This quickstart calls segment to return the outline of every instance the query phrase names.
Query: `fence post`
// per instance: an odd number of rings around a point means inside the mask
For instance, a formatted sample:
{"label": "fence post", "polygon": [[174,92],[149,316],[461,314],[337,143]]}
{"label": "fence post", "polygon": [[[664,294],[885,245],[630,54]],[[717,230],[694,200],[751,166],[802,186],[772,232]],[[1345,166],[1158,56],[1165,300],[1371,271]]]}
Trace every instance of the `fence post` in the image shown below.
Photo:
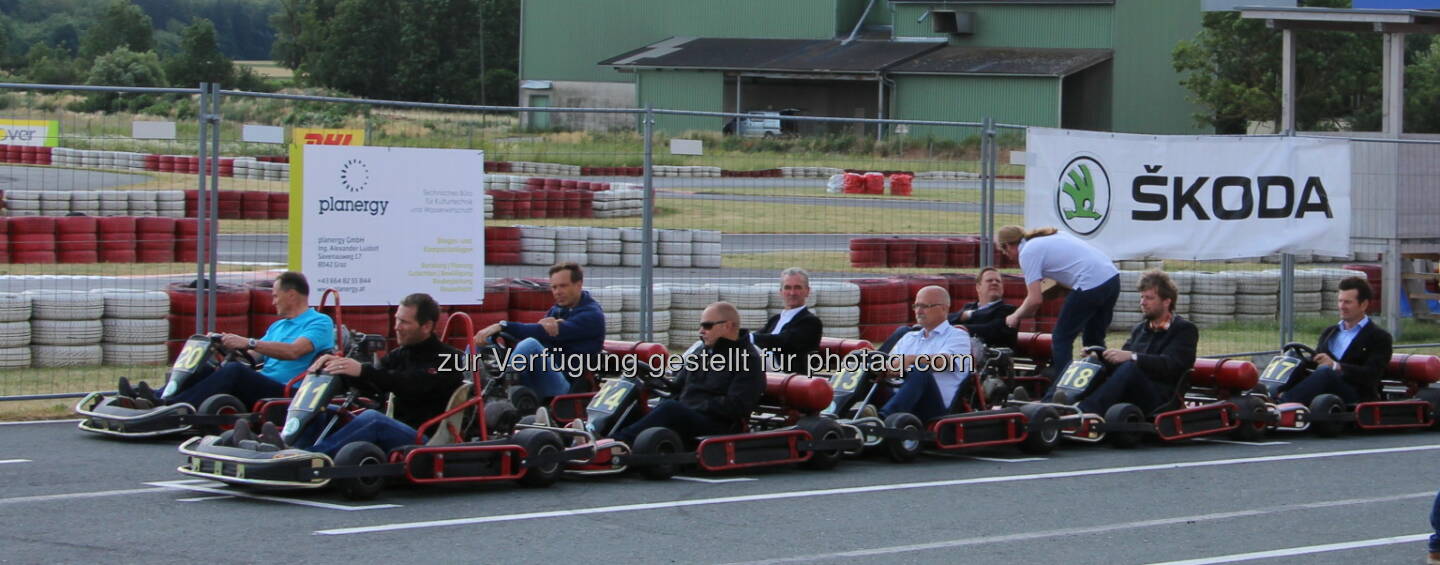
{"label": "fence post", "polygon": [[[209,164],[210,187],[212,192],[212,200],[217,206],[220,192],[219,175],[221,120],[221,84],[211,83],[211,112],[207,117],[212,143],[212,157]],[[218,241],[219,221],[218,212],[210,218],[214,227],[209,233],[211,239],[209,259],[210,273],[213,281],[209,286],[211,290],[209,297],[212,324],[218,323],[217,306],[219,277],[218,272]]]}
{"label": "fence post", "polygon": [[[218,184],[211,189],[209,203],[210,207],[207,221],[210,228],[208,232],[210,256],[208,260],[210,266],[210,278],[207,282],[206,289],[210,314],[207,327],[209,332],[215,332],[218,317],[215,313],[218,293],[218,247],[219,215],[218,206],[219,195]],[[210,104],[214,106],[218,90],[217,85],[210,84],[207,91]],[[202,104],[200,116],[208,125],[212,118],[211,114],[212,110],[207,110],[206,106]],[[200,178],[203,186],[204,180],[203,173]],[[204,139],[201,140],[203,152]],[[200,260],[207,260],[203,255]],[[201,191],[206,189],[202,186]]]}
{"label": "fence post", "polygon": [[642,134],[644,138],[643,173],[644,207],[642,218],[642,266],[640,290],[641,296],[641,333],[645,342],[653,339],[652,331],[654,248],[653,220],[654,200],[653,175],[653,134],[654,116],[651,105],[647,104],[642,119]]}
{"label": "fence post", "polygon": [[994,178],[997,170],[995,140],[994,119],[986,116],[983,121],[983,127],[981,137],[981,182],[980,186],[981,198],[980,225],[979,229],[980,247],[979,264],[982,268],[992,266],[993,260],[993,249],[992,236],[994,232]]}
{"label": "fence post", "polygon": [[1282,253],[1282,260],[1279,310],[1280,326],[1280,346],[1283,350],[1284,345],[1294,341],[1294,321],[1295,314],[1294,305],[1295,259],[1292,253]]}
{"label": "fence post", "polygon": [[[207,301],[209,282],[206,272],[206,256],[209,252],[208,239],[209,227],[206,223],[207,197],[205,178],[203,174],[197,176],[197,251],[195,289],[195,334],[205,334],[213,325],[207,323]],[[206,116],[209,97],[209,83],[201,82],[199,87],[197,119],[198,125],[197,144],[197,157],[201,163],[205,163],[207,154],[206,146],[208,126]]]}

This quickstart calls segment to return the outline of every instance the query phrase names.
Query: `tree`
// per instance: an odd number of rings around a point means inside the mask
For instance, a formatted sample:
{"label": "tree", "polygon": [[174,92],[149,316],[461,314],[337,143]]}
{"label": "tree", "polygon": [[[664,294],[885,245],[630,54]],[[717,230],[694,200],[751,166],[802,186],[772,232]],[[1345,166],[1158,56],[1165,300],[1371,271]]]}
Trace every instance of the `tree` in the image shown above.
{"label": "tree", "polygon": [[83,69],[62,49],[52,48],[42,43],[36,43],[29,51],[26,56],[26,74],[31,81],[43,84],[73,84],[81,81],[84,77]]}
{"label": "tree", "polygon": [[150,17],[139,7],[126,0],[113,0],[105,9],[92,27],[86,31],[81,41],[80,50],[80,57],[89,61],[123,46],[133,53],[141,53],[152,50],[154,46],[152,23]]}
{"label": "tree", "polygon": [[1407,66],[1406,85],[1405,128],[1406,132],[1423,133],[1440,133],[1440,108],[1437,108],[1437,100],[1440,100],[1440,37],[1431,36],[1423,38],[1429,43],[1425,49],[1417,53],[1413,62]]}
{"label": "tree", "polygon": [[[87,77],[87,85],[120,86],[161,87],[166,85],[165,75],[157,55],[152,51],[137,53],[122,46],[109,53],[96,58]],[[85,109],[91,111],[118,111],[128,109],[137,109],[148,105],[151,101],[147,96],[132,94],[121,94],[110,92],[98,92],[91,95]]]}
{"label": "tree", "polygon": [[186,87],[193,87],[202,82],[220,83],[225,86],[233,81],[234,71],[232,61],[220,51],[216,38],[216,32],[213,23],[205,19],[196,19],[181,32],[180,52],[166,62],[167,75],[175,86]]}

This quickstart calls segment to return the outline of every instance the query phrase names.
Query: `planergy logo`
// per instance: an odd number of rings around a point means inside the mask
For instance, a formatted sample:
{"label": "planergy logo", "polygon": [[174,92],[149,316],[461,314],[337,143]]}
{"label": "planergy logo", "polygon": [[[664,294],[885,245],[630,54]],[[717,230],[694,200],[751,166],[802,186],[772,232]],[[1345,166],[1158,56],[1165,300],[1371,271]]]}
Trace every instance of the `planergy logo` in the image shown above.
{"label": "planergy logo", "polygon": [[1057,212],[1064,225],[1078,235],[1091,235],[1100,229],[1107,219],[1110,206],[1111,188],[1109,178],[1103,166],[1093,156],[1081,155],[1071,160],[1061,172],[1057,184],[1055,198]]}
{"label": "planergy logo", "polygon": [[[388,207],[390,200],[370,200],[354,198],[340,198],[330,197],[319,199],[317,203],[317,215],[323,215],[330,213],[361,213],[373,216],[384,216]],[[359,159],[349,159],[341,165],[338,176],[339,184],[347,191],[351,193],[357,193],[367,188],[370,181],[370,172],[365,162]]]}

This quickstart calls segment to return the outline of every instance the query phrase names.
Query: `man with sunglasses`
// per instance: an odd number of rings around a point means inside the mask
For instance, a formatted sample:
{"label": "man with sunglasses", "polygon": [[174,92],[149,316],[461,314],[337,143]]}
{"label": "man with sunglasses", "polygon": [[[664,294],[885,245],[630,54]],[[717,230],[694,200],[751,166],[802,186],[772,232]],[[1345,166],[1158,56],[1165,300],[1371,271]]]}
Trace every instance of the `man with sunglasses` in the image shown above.
{"label": "man with sunglasses", "polygon": [[763,356],[750,341],[747,331],[741,330],[738,310],[729,302],[715,302],[703,311],[699,333],[702,344],[684,368],[675,374],[670,397],[660,403],[641,419],[615,433],[613,438],[630,446],[643,430],[655,427],[669,428],[688,440],[700,436],[735,432],[756,408],[766,385]]}
{"label": "man with sunglasses", "polygon": [[931,285],[918,290],[913,306],[919,329],[902,335],[888,354],[898,358],[900,370],[887,371],[887,377],[904,376],[904,382],[876,415],[881,418],[900,412],[908,412],[925,421],[944,415],[972,369],[970,337],[964,329],[948,324],[947,315],[951,301],[947,289]]}

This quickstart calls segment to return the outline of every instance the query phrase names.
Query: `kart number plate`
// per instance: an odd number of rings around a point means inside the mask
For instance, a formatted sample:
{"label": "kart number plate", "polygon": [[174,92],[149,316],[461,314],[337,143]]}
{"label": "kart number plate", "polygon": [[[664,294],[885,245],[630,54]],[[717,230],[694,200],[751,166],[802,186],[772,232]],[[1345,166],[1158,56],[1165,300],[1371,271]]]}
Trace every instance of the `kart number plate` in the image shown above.
{"label": "kart number plate", "polygon": [[623,399],[633,390],[635,383],[625,379],[612,379],[604,382],[599,390],[591,400],[587,407],[587,412],[602,414],[610,414],[618,410]]}
{"label": "kart number plate", "polygon": [[1103,367],[1095,363],[1087,361],[1075,361],[1070,363],[1056,384],[1056,388],[1076,392],[1084,392],[1089,388],[1097,377],[1101,374]]}
{"label": "kart number plate", "polygon": [[843,371],[835,374],[831,377],[830,382],[832,388],[835,394],[847,394],[852,393],[858,388],[864,371],[860,369]]}
{"label": "kart number plate", "polygon": [[186,342],[185,346],[177,357],[172,369],[176,371],[187,372],[194,371],[200,365],[204,358],[206,352],[209,348],[209,340],[191,340]]}
{"label": "kart number plate", "polygon": [[335,376],[327,374],[312,374],[305,378],[296,392],[292,404],[292,409],[307,410],[312,412],[317,411],[329,400],[324,392],[329,389],[329,385]]}
{"label": "kart number plate", "polygon": [[1288,356],[1280,356],[1273,359],[1266,367],[1260,378],[1263,382],[1278,384],[1287,384],[1295,372],[1303,363],[1300,359]]}

